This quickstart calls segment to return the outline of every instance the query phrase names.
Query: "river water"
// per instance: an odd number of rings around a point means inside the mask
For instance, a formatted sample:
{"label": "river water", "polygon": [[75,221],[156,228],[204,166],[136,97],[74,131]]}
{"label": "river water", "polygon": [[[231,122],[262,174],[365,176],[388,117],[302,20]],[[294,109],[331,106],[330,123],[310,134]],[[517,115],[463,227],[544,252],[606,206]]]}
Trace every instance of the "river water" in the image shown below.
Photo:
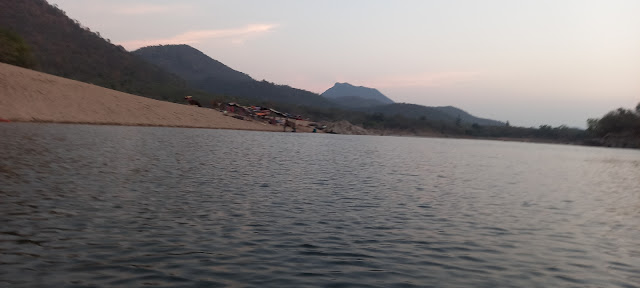
{"label": "river water", "polygon": [[632,150],[474,140],[252,132],[198,129],[9,123],[0,126],[0,287],[136,287],[141,286],[198,287],[640,287],[640,151]]}

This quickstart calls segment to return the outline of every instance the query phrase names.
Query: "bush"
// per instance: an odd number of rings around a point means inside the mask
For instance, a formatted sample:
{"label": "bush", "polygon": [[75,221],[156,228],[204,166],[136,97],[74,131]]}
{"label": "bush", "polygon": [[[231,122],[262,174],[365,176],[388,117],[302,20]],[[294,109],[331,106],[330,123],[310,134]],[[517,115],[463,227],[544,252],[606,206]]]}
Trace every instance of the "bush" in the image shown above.
{"label": "bush", "polygon": [[35,61],[30,48],[22,38],[21,36],[16,33],[6,29],[0,28],[0,62],[22,67],[27,68],[35,68]]}

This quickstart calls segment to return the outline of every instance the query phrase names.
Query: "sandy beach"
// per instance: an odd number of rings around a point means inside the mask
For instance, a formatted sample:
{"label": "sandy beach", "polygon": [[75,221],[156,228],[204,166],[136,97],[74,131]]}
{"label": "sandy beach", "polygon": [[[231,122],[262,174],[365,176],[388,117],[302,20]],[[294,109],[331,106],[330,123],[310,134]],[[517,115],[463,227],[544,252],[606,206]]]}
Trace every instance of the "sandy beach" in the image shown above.
{"label": "sandy beach", "polygon": [[[267,124],[259,121],[240,120],[225,115],[221,112],[211,109],[161,101],[125,93],[85,83],[38,72],[6,64],[0,62],[0,118],[16,122],[43,122],[115,125],[150,126],[184,127],[245,130],[268,131],[282,131],[284,127]],[[307,132],[310,128],[299,122],[298,131]]]}

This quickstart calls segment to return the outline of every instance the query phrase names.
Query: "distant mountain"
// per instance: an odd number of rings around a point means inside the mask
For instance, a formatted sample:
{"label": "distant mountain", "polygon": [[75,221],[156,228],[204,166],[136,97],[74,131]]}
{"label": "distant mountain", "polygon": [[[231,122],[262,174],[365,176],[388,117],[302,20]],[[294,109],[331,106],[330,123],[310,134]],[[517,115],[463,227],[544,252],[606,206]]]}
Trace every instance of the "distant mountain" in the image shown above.
{"label": "distant mountain", "polygon": [[451,123],[455,123],[459,117],[462,123],[475,124],[486,126],[504,126],[505,123],[498,121],[476,117],[458,108],[452,106],[434,107],[403,103],[396,103],[380,92],[377,89],[359,86],[355,86],[348,83],[335,83],[335,85],[320,95],[332,100],[343,107],[369,113],[381,113],[387,115],[400,115],[410,118],[422,118],[434,121],[441,121]]}
{"label": "distant mountain", "polygon": [[432,121],[440,121],[450,123],[455,123],[459,117],[461,123],[472,124],[476,124],[484,126],[504,126],[506,123],[494,120],[476,117],[461,109],[451,106],[437,107],[433,107],[404,103],[395,103],[386,105],[364,108],[361,110],[370,113],[381,113],[385,115],[400,115],[411,118],[423,118]]}
{"label": "distant mountain", "polygon": [[348,107],[366,107],[394,103],[394,102],[376,89],[360,86],[354,86],[348,83],[335,83],[334,86],[325,91],[321,95],[338,103]]}
{"label": "distant mountain", "polygon": [[187,45],[164,45],[140,48],[132,53],[183,78],[189,82],[190,86],[211,93],[247,98],[263,102],[278,103],[318,107],[330,107],[336,105],[318,94],[284,85],[278,85],[265,81],[256,81],[246,74],[237,71],[211,58],[200,51]]}
{"label": "distant mountain", "polygon": [[130,93],[161,99],[175,101],[188,90],[185,81],[176,76],[161,69],[128,52],[120,46],[113,45],[107,39],[103,39],[98,32],[93,32],[88,28],[81,25],[78,21],[70,19],[65,12],[44,0],[0,0],[0,27],[13,31],[22,37],[25,43],[29,46],[36,63],[35,69],[47,73]]}

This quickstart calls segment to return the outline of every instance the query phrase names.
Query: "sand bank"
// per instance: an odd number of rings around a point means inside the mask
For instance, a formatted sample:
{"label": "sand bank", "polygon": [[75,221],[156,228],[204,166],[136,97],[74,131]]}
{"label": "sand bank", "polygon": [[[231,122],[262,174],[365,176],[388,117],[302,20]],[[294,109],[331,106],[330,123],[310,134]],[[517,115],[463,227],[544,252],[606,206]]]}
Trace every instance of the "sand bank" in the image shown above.
{"label": "sand bank", "polygon": [[[238,120],[212,109],[166,102],[125,93],[77,81],[67,79],[6,64],[0,62],[0,119],[6,119],[16,122],[47,122],[147,126],[189,127],[200,128],[229,129],[267,131],[282,131],[284,127],[267,124],[259,121]],[[299,131],[303,132],[310,129],[299,124]]]}

